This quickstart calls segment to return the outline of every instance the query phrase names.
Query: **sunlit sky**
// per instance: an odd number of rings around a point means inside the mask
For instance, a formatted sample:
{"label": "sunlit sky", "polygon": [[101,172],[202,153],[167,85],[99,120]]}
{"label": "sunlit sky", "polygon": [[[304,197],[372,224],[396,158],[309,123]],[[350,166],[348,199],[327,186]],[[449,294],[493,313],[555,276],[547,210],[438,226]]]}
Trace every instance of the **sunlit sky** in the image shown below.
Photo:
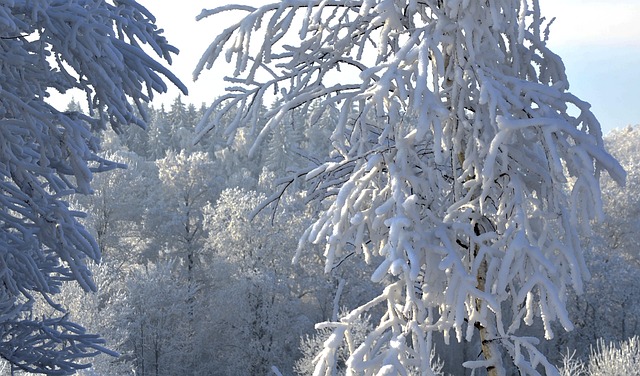
{"label": "sunlit sky", "polygon": [[[549,47],[561,56],[565,64],[572,92],[582,99],[592,104],[593,111],[600,121],[605,132],[631,124],[640,124],[640,36],[640,0],[621,0],[606,2],[599,0],[540,0],[542,14],[548,18],[557,17],[551,28]],[[229,0],[138,0],[157,17],[157,24],[163,29],[170,42],[182,51],[174,59],[172,69],[189,88],[189,95],[183,101],[196,104],[208,103],[223,92],[224,84],[221,77],[228,72],[224,64],[217,64],[213,70],[204,72],[198,81],[192,82],[192,72],[201,55],[223,26],[231,22],[234,14],[230,13],[196,22],[195,18],[203,8],[210,8],[237,1]],[[157,98],[155,102],[169,104],[179,94],[175,89]],[[243,1],[254,5],[257,1]]]}

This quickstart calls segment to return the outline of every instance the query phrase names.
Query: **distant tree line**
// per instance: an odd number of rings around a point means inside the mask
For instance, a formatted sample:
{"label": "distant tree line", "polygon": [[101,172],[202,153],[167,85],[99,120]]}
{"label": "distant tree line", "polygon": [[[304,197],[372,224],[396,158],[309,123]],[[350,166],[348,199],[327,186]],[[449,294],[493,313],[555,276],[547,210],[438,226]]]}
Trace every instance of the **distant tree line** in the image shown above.
{"label": "distant tree line", "polygon": [[[327,274],[323,274],[323,249],[311,246],[297,263],[291,264],[300,237],[314,214],[303,193],[280,195],[275,205],[256,210],[277,192],[279,181],[290,181],[290,173],[313,166],[315,162],[299,157],[298,145],[328,150],[333,118],[325,117],[313,124],[304,124],[293,118],[284,132],[277,128],[266,140],[268,147],[249,158],[246,152],[256,136],[245,132],[228,144],[218,134],[194,144],[194,128],[205,110],[184,103],[179,96],[169,108],[147,108],[151,118],[148,131],[133,128],[121,133],[103,133],[103,155],[126,167],[94,176],[92,196],[76,196],[72,207],[90,213],[83,223],[95,237],[103,256],[102,263],[91,268],[99,291],[85,294],[78,286],[65,285],[61,301],[72,314],[72,318],[94,332],[102,333],[119,357],[100,355],[86,374],[117,375],[171,375],[188,373],[193,375],[268,374],[273,365],[285,374],[311,374],[315,352],[320,350],[327,334],[313,330],[315,323],[336,318],[336,307],[355,307],[378,293],[381,286],[367,280],[371,267],[350,256]],[[640,267],[635,234],[639,231],[636,165],[640,128],[630,128],[610,134],[606,143],[630,172],[627,188],[620,188],[604,175],[604,201],[608,218],[588,246],[587,260],[593,276],[583,296],[571,295],[569,307],[577,329],[557,336],[543,348],[548,357],[559,365],[568,348],[585,360],[591,346],[599,340],[618,341],[640,334],[637,319],[640,307],[637,285]],[[478,343],[452,344],[461,351],[435,352],[434,362],[442,362],[442,372],[460,374],[458,354],[478,352]],[[363,328],[376,318],[362,317]],[[303,189],[306,183],[301,178],[292,180]]]}

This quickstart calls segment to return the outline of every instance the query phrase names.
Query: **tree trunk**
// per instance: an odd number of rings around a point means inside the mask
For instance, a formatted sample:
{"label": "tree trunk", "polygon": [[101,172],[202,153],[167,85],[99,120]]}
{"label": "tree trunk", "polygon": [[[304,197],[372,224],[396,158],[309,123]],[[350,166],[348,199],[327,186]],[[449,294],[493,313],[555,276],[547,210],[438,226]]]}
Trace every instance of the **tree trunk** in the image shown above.
{"label": "tree trunk", "polygon": [[[501,352],[496,341],[496,335],[492,321],[490,316],[488,316],[486,326],[479,323],[475,323],[480,335],[482,353],[485,359],[494,361],[495,365],[487,367],[487,376],[502,376],[505,374],[502,359]],[[481,263],[476,277],[478,290],[483,291],[485,290],[485,286],[487,270],[487,263],[485,259]],[[476,299],[476,310],[481,311],[483,301],[480,299]],[[477,246],[476,248],[475,254],[477,257]]]}

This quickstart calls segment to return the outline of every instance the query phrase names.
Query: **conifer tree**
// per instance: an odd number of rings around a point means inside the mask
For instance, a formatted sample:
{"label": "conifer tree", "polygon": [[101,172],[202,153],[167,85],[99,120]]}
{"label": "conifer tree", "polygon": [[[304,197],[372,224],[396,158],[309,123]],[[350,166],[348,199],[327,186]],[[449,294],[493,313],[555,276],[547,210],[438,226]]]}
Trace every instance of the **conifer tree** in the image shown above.
{"label": "conifer tree", "polygon": [[[185,86],[141,47],[145,43],[152,52],[168,62],[177,49],[168,44],[151,13],[135,1],[45,0],[15,0],[1,3],[0,12],[0,287],[0,356],[20,370],[61,375],[86,367],[81,360],[107,350],[102,347],[102,340],[70,321],[64,312],[39,318],[32,310],[37,301],[61,311],[54,299],[65,281],[75,281],[86,291],[96,290],[85,262],[100,260],[100,250],[95,240],[77,220],[84,214],[69,209],[68,196],[73,193],[90,194],[92,174],[120,166],[99,156],[99,142],[95,132],[110,126],[119,133],[128,123],[144,126],[147,119],[142,104],[150,100],[155,92],[166,92],[165,77],[186,92]],[[53,89],[63,93],[75,88],[86,94],[89,116],[72,108],[68,111],[58,109],[48,103],[49,94]]]}

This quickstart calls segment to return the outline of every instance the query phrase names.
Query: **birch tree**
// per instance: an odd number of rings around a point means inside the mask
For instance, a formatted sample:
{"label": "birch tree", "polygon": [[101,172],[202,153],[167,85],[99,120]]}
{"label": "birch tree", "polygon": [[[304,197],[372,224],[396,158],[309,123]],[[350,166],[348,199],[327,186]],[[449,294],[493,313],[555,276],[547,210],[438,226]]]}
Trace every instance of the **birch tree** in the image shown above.
{"label": "birch tree", "polygon": [[[293,111],[305,112],[311,123],[332,110],[340,114],[331,136],[332,151],[295,175],[310,184],[309,199],[324,203],[315,223],[304,232],[299,252],[304,252],[304,241],[325,244],[326,271],[333,269],[353,252],[371,262],[382,256],[370,278],[385,285],[382,294],[337,321],[318,324],[322,328],[334,328],[317,359],[315,375],[333,374],[336,350],[342,341],[350,342],[352,326],[357,317],[379,308],[385,312],[360,346],[350,348],[346,374],[433,374],[429,361],[434,334],[465,342],[479,337],[483,356],[463,363],[468,369],[486,369],[490,375],[504,375],[514,366],[522,375],[559,374],[537,347],[538,339],[521,335],[520,327],[541,320],[545,339],[554,337],[551,323],[557,320],[566,331],[573,328],[564,299],[569,288],[581,293],[588,276],[579,237],[590,232],[591,220],[602,218],[599,176],[605,170],[621,185],[626,178],[622,167],[604,150],[600,126],[588,103],[571,94],[562,60],[546,46],[550,25],[541,15],[538,0],[284,0],[261,6],[227,5],[201,12],[199,19],[242,13],[242,17],[216,37],[197,65],[194,78],[223,57],[235,67],[227,93],[215,101],[197,128],[200,138],[216,127],[227,112],[236,111],[223,136],[231,137],[243,126],[254,130],[257,139],[250,152],[255,154],[269,134]],[[282,100],[266,114],[267,124],[259,123],[258,108],[273,92]]]}
{"label": "birch tree", "polygon": [[[14,0],[0,3],[0,355],[18,369],[51,374],[69,374],[87,366],[82,359],[107,350],[102,347],[102,340],[70,321],[64,312],[39,318],[33,311],[34,303],[41,302],[62,311],[54,299],[64,281],[75,281],[86,291],[96,290],[85,262],[100,260],[100,250],[95,240],[77,220],[83,213],[69,209],[68,196],[73,193],[90,194],[92,174],[120,166],[99,156],[99,143],[95,132],[109,125],[117,131],[127,124],[145,125],[145,116],[136,116],[134,110],[153,97],[153,93],[166,91],[165,77],[186,91],[180,81],[141,48],[144,43],[159,57],[168,61],[177,50],[166,42],[151,13],[134,1],[48,0]],[[65,92],[76,88],[86,95],[90,115],[57,109],[48,102],[51,91]]]}

